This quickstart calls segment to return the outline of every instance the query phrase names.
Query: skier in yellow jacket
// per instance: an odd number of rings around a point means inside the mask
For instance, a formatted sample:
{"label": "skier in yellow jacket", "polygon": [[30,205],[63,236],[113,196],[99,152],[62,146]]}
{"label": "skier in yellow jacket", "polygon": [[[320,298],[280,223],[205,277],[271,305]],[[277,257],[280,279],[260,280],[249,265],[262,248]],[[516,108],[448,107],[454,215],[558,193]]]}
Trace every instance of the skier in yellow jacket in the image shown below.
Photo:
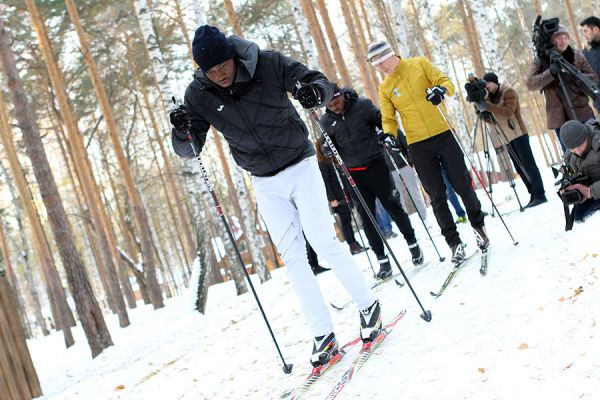
{"label": "skier in yellow jacket", "polygon": [[446,241],[452,250],[452,262],[461,263],[465,258],[465,246],[461,240],[447,202],[446,189],[439,164],[444,166],[452,185],[464,203],[470,223],[474,229],[478,245],[482,251],[487,251],[489,243],[484,224],[484,215],[477,197],[461,150],[448,126],[436,108],[442,101],[446,95],[452,95],[455,89],[448,77],[423,57],[418,57],[403,59],[396,54],[386,41],[378,41],[370,45],[368,51],[368,60],[375,68],[386,76],[379,88],[379,98],[382,115],[383,134],[379,140],[385,142],[391,140],[397,131],[396,111],[399,115],[417,172],[426,191],[430,197],[434,214]]}

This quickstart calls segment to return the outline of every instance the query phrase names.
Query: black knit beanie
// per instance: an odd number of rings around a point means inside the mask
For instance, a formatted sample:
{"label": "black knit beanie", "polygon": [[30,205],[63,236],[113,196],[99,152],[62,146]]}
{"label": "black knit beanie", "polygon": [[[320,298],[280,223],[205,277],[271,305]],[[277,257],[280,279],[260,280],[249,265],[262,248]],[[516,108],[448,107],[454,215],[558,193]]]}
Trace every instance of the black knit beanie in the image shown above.
{"label": "black knit beanie", "polygon": [[492,82],[498,85],[499,83],[498,77],[495,73],[491,72],[489,72],[485,74],[482,79],[487,82]]}
{"label": "black knit beanie", "polygon": [[235,57],[236,54],[234,46],[228,41],[226,37],[218,28],[208,25],[201,26],[196,30],[192,44],[192,53],[194,59],[204,73],[213,67]]}

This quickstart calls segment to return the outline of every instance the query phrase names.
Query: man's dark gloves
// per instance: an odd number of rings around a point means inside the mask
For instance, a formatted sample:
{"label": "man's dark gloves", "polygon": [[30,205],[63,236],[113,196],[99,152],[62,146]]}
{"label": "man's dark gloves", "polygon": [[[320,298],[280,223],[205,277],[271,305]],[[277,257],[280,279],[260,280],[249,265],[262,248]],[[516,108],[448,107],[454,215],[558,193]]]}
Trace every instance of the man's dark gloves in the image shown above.
{"label": "man's dark gloves", "polygon": [[186,105],[180,105],[179,107],[170,112],[170,121],[173,127],[173,133],[178,139],[183,140],[188,140],[189,129],[190,125],[190,116],[189,111]]}
{"label": "man's dark gloves", "polygon": [[395,137],[394,136],[388,133],[383,133],[382,131],[378,131],[380,132],[377,137],[378,142],[382,145],[387,146],[393,150],[397,149],[398,148]]}
{"label": "man's dark gloves", "polygon": [[556,62],[552,62],[549,67],[549,70],[552,75],[556,77],[561,71],[561,65]]}
{"label": "man's dark gloves", "polygon": [[431,102],[434,106],[436,106],[440,104],[444,98],[447,91],[443,86],[435,86],[429,91],[427,91],[426,97],[427,101]]}
{"label": "man's dark gloves", "polygon": [[293,98],[299,101],[303,108],[307,109],[311,109],[316,107],[321,104],[321,93],[319,89],[313,84],[309,83],[300,83],[301,86],[293,92]]}

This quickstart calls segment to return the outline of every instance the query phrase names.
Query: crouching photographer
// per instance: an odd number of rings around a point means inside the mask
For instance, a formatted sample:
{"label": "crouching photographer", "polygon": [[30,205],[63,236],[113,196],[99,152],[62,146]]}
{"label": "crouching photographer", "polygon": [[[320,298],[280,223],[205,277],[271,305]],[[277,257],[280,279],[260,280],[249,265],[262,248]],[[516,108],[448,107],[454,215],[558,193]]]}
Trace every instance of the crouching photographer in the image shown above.
{"label": "crouching photographer", "polygon": [[[565,206],[567,221],[566,230],[570,230],[574,221],[582,222],[594,212],[600,210],[600,123],[596,122],[589,124],[584,124],[578,121],[567,121],[560,129],[561,139],[568,149],[564,157],[564,164],[561,170],[563,174],[562,179],[556,183],[560,184],[559,194]],[[567,210],[570,205],[574,205],[572,212],[567,216]]]}

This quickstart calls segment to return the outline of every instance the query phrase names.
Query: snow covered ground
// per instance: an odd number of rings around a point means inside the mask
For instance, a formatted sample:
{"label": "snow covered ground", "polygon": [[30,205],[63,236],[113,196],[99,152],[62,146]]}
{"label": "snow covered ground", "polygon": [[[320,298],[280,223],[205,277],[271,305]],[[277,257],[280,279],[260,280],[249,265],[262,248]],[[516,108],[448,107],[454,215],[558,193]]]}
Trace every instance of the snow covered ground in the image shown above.
{"label": "snow covered ground", "polygon": [[[416,271],[410,264],[408,248],[400,237],[391,242],[424,306],[432,311],[433,319],[429,324],[420,319],[418,306],[408,289],[386,283],[377,293],[383,306],[384,320],[405,308],[407,315],[338,398],[424,399],[600,399],[600,306],[600,265],[599,214],[565,234],[561,202],[553,192],[549,175],[546,184],[549,203],[533,209],[507,214],[505,220],[519,244],[515,247],[498,217],[485,219],[493,245],[487,277],[480,276],[477,256],[467,264],[443,296],[434,300],[428,292],[438,289],[451,267],[449,262],[439,263],[421,224],[413,214],[413,224],[430,264]],[[75,330],[77,345],[66,351],[58,334],[28,342],[47,399],[273,399],[300,383],[308,372],[311,336],[301,316],[284,270],[275,270],[271,281],[256,287],[287,361],[295,364],[292,376],[284,376],[276,352],[250,293],[236,298],[232,282],[211,287],[205,316],[192,312],[187,296],[168,300],[166,308],[156,311],[142,305],[130,312],[132,326],[119,330],[116,318],[108,318],[115,345],[92,361],[81,329]],[[359,317],[351,305],[342,311],[331,310],[338,338],[343,343],[358,335]],[[304,397],[324,399],[353,357],[351,353]],[[317,276],[327,300],[343,303],[347,298],[331,271]],[[518,209],[510,188],[498,185],[493,192],[503,213]],[[471,229],[463,223],[459,231],[471,250],[476,247]],[[438,248],[448,257],[448,249],[435,226],[431,231]],[[356,256],[369,280],[373,280],[365,254]],[[490,211],[489,201],[480,195],[484,208]],[[519,181],[518,186],[524,202],[528,200]]]}

